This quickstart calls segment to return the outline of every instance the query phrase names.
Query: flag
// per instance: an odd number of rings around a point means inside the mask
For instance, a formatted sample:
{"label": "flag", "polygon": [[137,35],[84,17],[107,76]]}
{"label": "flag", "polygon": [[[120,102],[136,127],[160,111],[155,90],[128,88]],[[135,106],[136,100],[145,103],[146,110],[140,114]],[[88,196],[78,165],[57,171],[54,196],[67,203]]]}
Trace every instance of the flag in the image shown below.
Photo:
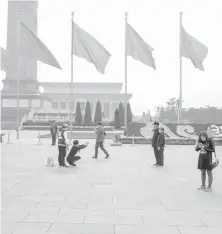
{"label": "flag", "polygon": [[24,23],[20,21],[20,34],[19,45],[20,55],[25,55],[25,56],[33,58],[51,66],[61,69],[61,68],[58,62],[54,56],[51,52],[41,40],[27,27]]}
{"label": "flag", "polygon": [[0,69],[5,72],[7,71],[8,61],[7,63],[8,58],[7,60],[8,55],[7,54],[7,50],[4,50],[6,49],[0,47]]}
{"label": "flag", "polygon": [[96,66],[97,71],[103,74],[105,73],[105,69],[108,62],[110,58],[111,54],[105,49],[103,45],[102,45],[94,38],[88,33],[81,28],[76,24],[73,21],[73,33],[72,37],[73,41],[72,50],[72,54],[87,60],[90,63],[94,64],[95,68]]}
{"label": "flag", "polygon": [[145,64],[146,65],[151,67],[155,69],[156,71],[155,61],[152,55],[153,48],[147,44],[133,28],[127,23],[127,36],[126,34],[127,40],[127,55],[131,56],[133,59],[138,60]]}
{"label": "flag", "polygon": [[194,66],[194,67],[204,71],[203,62],[206,57],[208,52],[208,48],[203,44],[193,37],[187,33],[185,29],[181,26],[181,41],[180,50],[181,56],[190,59]]}

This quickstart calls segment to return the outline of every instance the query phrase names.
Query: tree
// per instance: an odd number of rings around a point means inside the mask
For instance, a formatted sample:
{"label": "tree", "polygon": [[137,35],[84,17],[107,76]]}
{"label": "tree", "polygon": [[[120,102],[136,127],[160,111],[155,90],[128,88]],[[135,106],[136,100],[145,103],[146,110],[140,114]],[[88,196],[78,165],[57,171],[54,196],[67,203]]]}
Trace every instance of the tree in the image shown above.
{"label": "tree", "polygon": [[131,123],[132,121],[132,115],[130,103],[128,101],[127,106],[127,123]]}
{"label": "tree", "polygon": [[179,101],[175,98],[170,98],[166,103],[166,109],[171,110],[171,109],[175,109],[177,105],[177,101]]}
{"label": "tree", "polygon": [[81,103],[77,102],[76,111],[75,122],[79,125],[83,124],[82,123],[82,115],[81,111],[80,104]]}
{"label": "tree", "polygon": [[114,115],[114,125],[115,129],[119,129],[120,127],[120,113],[118,108],[116,108]]}
{"label": "tree", "polygon": [[92,119],[91,110],[90,103],[91,102],[87,101],[85,110],[84,121],[84,125],[87,126],[91,126],[92,124]]}
{"label": "tree", "polygon": [[102,121],[102,117],[101,104],[99,100],[96,105],[96,108],[94,118],[94,123],[97,123]]}
{"label": "tree", "polygon": [[124,108],[122,102],[119,103],[119,108],[120,122],[121,125],[124,125],[124,121],[125,123],[124,118],[125,117]]}

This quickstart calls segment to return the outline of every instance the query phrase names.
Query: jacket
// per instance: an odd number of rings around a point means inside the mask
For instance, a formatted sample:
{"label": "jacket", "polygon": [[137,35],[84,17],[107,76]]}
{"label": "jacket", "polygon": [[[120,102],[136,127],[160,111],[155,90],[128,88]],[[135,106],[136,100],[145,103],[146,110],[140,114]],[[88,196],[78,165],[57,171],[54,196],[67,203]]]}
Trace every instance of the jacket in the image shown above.
{"label": "jacket", "polygon": [[57,126],[56,125],[52,125],[50,128],[51,135],[52,134],[57,134]]}
{"label": "jacket", "polygon": [[98,127],[95,132],[96,134],[96,142],[101,142],[99,143],[104,142],[105,136],[106,134],[104,128],[102,126],[98,126]]}
{"label": "jacket", "polygon": [[73,145],[68,155],[68,157],[74,157],[77,153],[79,151],[82,149],[86,148],[86,145],[82,144],[84,145]]}
{"label": "jacket", "polygon": [[158,128],[156,129],[155,129],[153,134],[152,141],[152,147],[157,147],[157,141],[159,133],[159,128]]}
{"label": "jacket", "polygon": [[165,137],[164,133],[160,133],[158,136],[157,141],[157,147],[165,147]]}
{"label": "jacket", "polygon": [[211,138],[205,143],[204,143],[200,141],[198,141],[198,143],[202,143],[204,146],[204,150],[201,150],[201,148],[197,146],[195,148],[196,151],[200,151],[200,154],[204,154],[210,156],[212,155],[212,152],[215,152],[215,146],[213,141]]}
{"label": "jacket", "polygon": [[64,132],[60,131],[59,130],[58,139],[58,146],[67,146],[66,141],[64,134]]}

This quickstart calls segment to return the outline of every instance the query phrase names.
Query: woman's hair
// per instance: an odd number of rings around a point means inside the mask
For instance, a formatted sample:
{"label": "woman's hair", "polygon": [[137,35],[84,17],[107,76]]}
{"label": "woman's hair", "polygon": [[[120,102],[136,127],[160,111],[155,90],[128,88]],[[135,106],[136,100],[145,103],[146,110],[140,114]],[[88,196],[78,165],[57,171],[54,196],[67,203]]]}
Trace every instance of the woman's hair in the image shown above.
{"label": "woman's hair", "polygon": [[201,142],[202,142],[201,137],[202,136],[204,136],[206,139],[207,142],[209,140],[207,132],[203,131],[201,132],[200,132],[198,141]]}

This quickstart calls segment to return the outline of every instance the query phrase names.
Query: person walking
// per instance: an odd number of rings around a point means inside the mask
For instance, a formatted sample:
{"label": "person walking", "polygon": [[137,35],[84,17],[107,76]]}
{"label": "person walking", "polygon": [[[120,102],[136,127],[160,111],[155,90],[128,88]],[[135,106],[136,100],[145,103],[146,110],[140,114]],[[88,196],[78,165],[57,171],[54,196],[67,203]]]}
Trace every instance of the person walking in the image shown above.
{"label": "person walking", "polygon": [[52,145],[55,145],[56,144],[56,140],[57,130],[58,132],[57,126],[55,122],[55,120],[54,120],[50,128],[51,135],[52,139]]}
{"label": "person walking", "polygon": [[156,161],[157,162],[153,165],[158,166],[160,164],[159,161],[159,154],[157,145],[157,141],[159,134],[159,123],[155,121],[153,125],[154,126],[153,130],[152,145],[153,148]]}
{"label": "person walking", "polygon": [[65,163],[66,151],[68,146],[66,142],[65,136],[64,135],[66,128],[66,127],[64,124],[60,130],[59,129],[58,144],[59,155],[58,158],[59,166],[62,167],[67,167],[67,165]]}
{"label": "person walking", "polygon": [[[211,163],[212,163],[212,152],[215,152],[215,146],[212,138],[209,138],[207,132],[201,132],[197,141],[197,144],[195,148],[196,151],[199,151],[198,166],[198,168],[201,172],[201,177],[202,185],[197,189],[201,190],[205,190],[207,192],[211,192],[212,190],[212,185],[213,179]],[[206,188],[206,171],[208,175],[208,185]]]}
{"label": "person walking", "polygon": [[101,123],[98,123],[96,129],[95,128],[96,139],[95,152],[95,156],[92,157],[95,159],[99,158],[98,157],[98,150],[100,146],[100,149],[104,152],[106,156],[105,159],[108,159],[109,155],[109,153],[105,150],[104,146],[104,142],[105,136],[106,134],[104,129]]}
{"label": "person walking", "polygon": [[160,128],[159,130],[159,134],[157,140],[157,146],[158,150],[159,162],[158,166],[163,166],[164,164],[164,153],[165,141],[164,128]]}

